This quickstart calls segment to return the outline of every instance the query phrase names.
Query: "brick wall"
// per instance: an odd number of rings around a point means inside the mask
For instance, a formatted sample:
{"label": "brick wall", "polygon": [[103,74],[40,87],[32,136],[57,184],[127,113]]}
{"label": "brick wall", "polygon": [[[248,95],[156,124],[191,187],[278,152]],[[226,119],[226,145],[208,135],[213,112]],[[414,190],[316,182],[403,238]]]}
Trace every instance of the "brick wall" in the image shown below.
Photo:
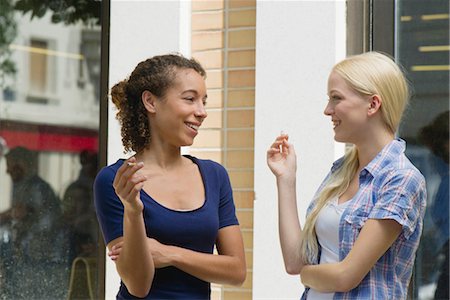
{"label": "brick wall", "polygon": [[192,0],[192,56],[199,60],[207,71],[208,102],[207,107],[208,117],[205,121],[194,143],[190,149],[190,153],[201,158],[207,158],[219,162],[227,168],[233,189],[238,218],[242,228],[247,264],[247,279],[241,287],[224,286],[212,284],[212,299],[229,300],[252,299],[253,208],[254,192],[253,178],[254,172],[254,114],[255,92],[255,50],[256,0]]}

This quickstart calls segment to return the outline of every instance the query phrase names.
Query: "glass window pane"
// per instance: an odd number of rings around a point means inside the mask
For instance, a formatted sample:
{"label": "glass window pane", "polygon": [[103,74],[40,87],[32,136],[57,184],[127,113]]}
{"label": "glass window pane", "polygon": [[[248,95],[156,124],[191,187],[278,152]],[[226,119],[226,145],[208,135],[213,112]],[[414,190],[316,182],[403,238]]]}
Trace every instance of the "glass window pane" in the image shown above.
{"label": "glass window pane", "polygon": [[450,50],[449,35],[449,0],[424,1],[420,0],[397,0],[396,33],[396,58],[404,67],[413,87],[413,93],[410,106],[407,111],[399,133],[408,143],[407,154],[414,164],[419,168],[426,178],[428,194],[428,205],[425,217],[422,239],[418,250],[415,267],[415,275],[413,279],[413,299],[449,299],[448,289],[449,285],[448,273],[449,261],[449,251],[448,247],[449,233],[449,98],[449,54]]}
{"label": "glass window pane", "polygon": [[0,5],[0,224],[0,299],[97,299],[98,283],[98,227],[92,200],[92,184],[98,168],[98,148],[100,81],[100,1],[45,1],[1,0]]}

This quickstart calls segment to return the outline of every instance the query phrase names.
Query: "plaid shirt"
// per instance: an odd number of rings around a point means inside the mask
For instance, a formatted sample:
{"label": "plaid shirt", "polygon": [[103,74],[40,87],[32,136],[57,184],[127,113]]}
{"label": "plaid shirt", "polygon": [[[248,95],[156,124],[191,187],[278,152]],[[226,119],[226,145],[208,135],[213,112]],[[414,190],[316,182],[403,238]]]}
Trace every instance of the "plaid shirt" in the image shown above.
{"label": "plaid shirt", "polygon": [[[384,147],[382,151],[360,172],[359,179],[360,185],[357,193],[342,215],[339,226],[339,260],[342,261],[350,251],[367,219],[392,219],[398,222],[402,227],[401,234],[381,258],[377,262],[357,287],[348,292],[338,292],[334,293],[334,299],[406,299],[416,253],[421,235],[426,202],[426,195],[425,180],[423,176],[404,155],[405,143],[402,139],[396,139]],[[319,188],[318,193],[325,186],[328,178],[341,166],[343,159],[341,158],[333,164],[331,171]],[[315,199],[309,206],[307,213],[311,212],[315,204]],[[307,287],[301,299],[306,299],[309,289]]]}

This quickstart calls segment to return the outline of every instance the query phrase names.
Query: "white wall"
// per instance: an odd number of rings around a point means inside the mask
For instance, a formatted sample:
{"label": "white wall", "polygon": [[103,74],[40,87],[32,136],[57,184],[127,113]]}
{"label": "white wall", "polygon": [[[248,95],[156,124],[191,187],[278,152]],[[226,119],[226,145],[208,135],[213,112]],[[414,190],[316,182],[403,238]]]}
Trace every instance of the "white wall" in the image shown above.
{"label": "white wall", "polygon": [[278,214],[275,179],[266,164],[266,150],[281,130],[288,133],[297,153],[298,171],[297,189],[299,213],[303,225],[306,209],[316,189],[328,171],[335,157],[343,153],[343,145],[334,143],[330,118],[322,115],[327,99],[326,83],[329,71],[336,61],[344,57],[345,49],[345,1],[257,1],[256,80],[255,129],[255,181],[254,225],[254,240],[253,299],[299,299],[303,289],[298,276],[288,275],[284,269],[278,237]]}
{"label": "white wall", "polygon": [[[190,32],[190,5],[183,0],[171,1],[131,1],[111,0],[110,33],[110,64],[109,83],[110,87],[127,77],[140,61],[155,55],[178,52],[188,55]],[[109,100],[108,148],[108,164],[114,163],[119,158],[124,158],[119,125],[115,117],[116,111],[112,104]],[[120,279],[116,272],[114,264],[107,258],[106,271],[105,299],[115,299],[119,287]],[[185,38],[188,33],[189,38]]]}

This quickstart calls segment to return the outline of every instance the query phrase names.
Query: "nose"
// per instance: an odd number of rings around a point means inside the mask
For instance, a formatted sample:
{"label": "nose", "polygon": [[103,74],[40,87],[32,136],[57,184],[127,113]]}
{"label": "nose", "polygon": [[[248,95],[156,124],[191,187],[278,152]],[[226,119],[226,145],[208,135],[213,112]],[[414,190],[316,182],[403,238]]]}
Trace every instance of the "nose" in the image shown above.
{"label": "nose", "polygon": [[324,114],[328,116],[329,116],[333,113],[333,109],[331,104],[330,101],[329,101],[326,106],[324,110]]}
{"label": "nose", "polygon": [[203,102],[199,102],[198,106],[197,107],[195,112],[195,116],[198,118],[205,119],[207,117],[207,113],[204,105]]}

